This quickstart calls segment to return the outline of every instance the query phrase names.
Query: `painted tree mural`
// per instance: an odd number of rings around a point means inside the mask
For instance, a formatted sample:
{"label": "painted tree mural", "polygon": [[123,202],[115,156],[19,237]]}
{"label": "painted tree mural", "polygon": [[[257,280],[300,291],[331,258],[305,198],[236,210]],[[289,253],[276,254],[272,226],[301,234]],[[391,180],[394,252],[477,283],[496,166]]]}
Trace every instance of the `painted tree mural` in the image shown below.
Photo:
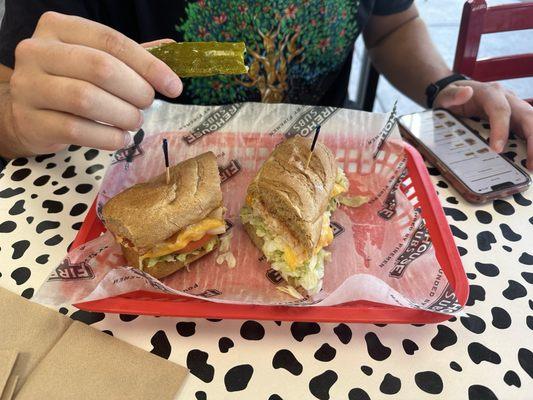
{"label": "painted tree mural", "polygon": [[356,19],[357,3],[352,0],[310,0],[298,2],[283,0],[268,3],[256,1],[214,0],[210,1],[201,0],[186,6],[186,16],[176,28],[184,37],[185,41],[244,41],[247,48],[246,60],[249,67],[249,74],[240,76],[221,76],[191,79],[184,83],[187,91],[195,103],[219,104],[249,99],[266,102],[292,101],[288,89],[310,99],[321,97],[316,92],[316,81],[328,78],[328,73],[339,68],[352,47],[358,29]]}

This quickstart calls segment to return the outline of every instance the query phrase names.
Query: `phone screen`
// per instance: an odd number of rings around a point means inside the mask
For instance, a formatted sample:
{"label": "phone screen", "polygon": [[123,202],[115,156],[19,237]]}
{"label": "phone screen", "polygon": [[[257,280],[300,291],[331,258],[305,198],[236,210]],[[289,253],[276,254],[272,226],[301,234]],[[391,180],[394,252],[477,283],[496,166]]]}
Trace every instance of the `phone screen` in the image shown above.
{"label": "phone screen", "polygon": [[428,111],[402,116],[400,120],[401,124],[432,153],[458,178],[475,193],[484,194],[527,182],[527,177],[512,164],[490,148],[488,144],[466,127],[451,114],[442,110]]}

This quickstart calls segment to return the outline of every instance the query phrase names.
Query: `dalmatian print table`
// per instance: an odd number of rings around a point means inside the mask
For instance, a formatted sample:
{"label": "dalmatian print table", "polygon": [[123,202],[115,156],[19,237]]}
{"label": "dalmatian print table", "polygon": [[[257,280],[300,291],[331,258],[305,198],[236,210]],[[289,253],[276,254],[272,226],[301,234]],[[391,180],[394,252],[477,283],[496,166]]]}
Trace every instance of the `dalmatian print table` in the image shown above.
{"label": "dalmatian print table", "polygon": [[[332,324],[164,318],[83,312],[72,307],[58,311],[153,353],[188,367],[192,372],[179,397],[185,399],[340,399],[361,400],[389,398],[414,399],[461,399],[480,400],[533,398],[533,302],[532,298],[533,270],[533,190],[482,206],[469,205],[445,182],[436,169],[428,167],[454,235],[470,284],[470,292],[465,315],[437,325]],[[29,299],[64,256],[96,194],[110,156],[107,152],[71,146],[63,153],[13,160],[0,175],[0,285]],[[525,151],[522,143],[513,138],[506,149],[507,156],[525,166]],[[485,136],[489,126],[470,121]]]}

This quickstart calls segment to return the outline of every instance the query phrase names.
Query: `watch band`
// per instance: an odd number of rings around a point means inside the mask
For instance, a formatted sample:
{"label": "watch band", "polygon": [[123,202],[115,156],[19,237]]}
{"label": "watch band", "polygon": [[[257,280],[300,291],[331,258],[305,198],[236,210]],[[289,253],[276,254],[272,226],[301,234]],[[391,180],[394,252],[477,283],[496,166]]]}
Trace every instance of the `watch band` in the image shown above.
{"label": "watch band", "polygon": [[450,84],[456,81],[463,80],[468,80],[468,78],[461,74],[453,74],[449,76],[439,80],[434,83],[432,83],[427,87],[425,92],[427,100],[427,105],[430,110],[433,106],[434,101],[439,93],[443,89]]}

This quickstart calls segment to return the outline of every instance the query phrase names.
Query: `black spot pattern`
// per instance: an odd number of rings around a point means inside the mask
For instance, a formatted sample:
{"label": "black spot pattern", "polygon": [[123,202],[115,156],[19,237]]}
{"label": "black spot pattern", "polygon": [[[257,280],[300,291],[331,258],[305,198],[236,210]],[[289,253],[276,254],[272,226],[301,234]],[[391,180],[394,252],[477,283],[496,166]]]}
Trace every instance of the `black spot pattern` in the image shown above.
{"label": "black spot pattern", "polygon": [[272,363],[273,368],[276,369],[282,368],[294,375],[297,376],[301,374],[303,370],[303,365],[299,362],[291,351],[286,349],[282,349],[277,351],[273,358]]}
{"label": "black spot pattern", "polygon": [[138,318],[139,316],[140,315],[126,314],[120,314],[119,317],[120,320],[124,322],[129,322],[134,320]]}
{"label": "black spot pattern", "polygon": [[12,161],[11,164],[14,166],[23,166],[27,164],[28,163],[28,159],[23,157],[19,158],[18,158]]}
{"label": "black spot pattern", "polygon": [[465,221],[467,220],[467,216],[461,211],[457,209],[453,208],[443,207],[445,214],[453,218],[453,220],[458,221]]}
{"label": "black spot pattern", "polygon": [[31,194],[30,198],[31,196],[31,199],[34,199],[38,197],[38,195],[36,194]]}
{"label": "black spot pattern", "polygon": [[518,360],[520,365],[529,376],[533,379],[533,353],[529,350],[525,348],[521,348],[518,352]]}
{"label": "black spot pattern", "polygon": [[61,177],[65,179],[71,178],[77,175],[77,174],[75,171],[75,166],[71,165],[72,166],[68,166],[64,172],[62,173]]}
{"label": "black spot pattern", "polygon": [[508,216],[514,214],[515,211],[513,206],[508,202],[504,200],[498,199],[499,200],[494,200],[493,204],[495,211],[503,215]]}
{"label": "black spot pattern", "polygon": [[9,198],[15,196],[24,192],[25,190],[24,188],[20,187],[19,187],[15,189],[9,188],[5,189],[1,191],[0,192],[0,198]]}
{"label": "black spot pattern", "polygon": [[21,296],[27,299],[31,299],[32,298],[34,293],[34,289],[32,288],[26,288],[21,294]]}
{"label": "black spot pattern", "polygon": [[218,346],[221,353],[226,353],[228,352],[230,348],[234,347],[234,343],[230,338],[226,337],[222,337],[219,339]]}
{"label": "black spot pattern", "polygon": [[508,252],[511,252],[512,250],[512,248],[508,246],[504,245],[501,247]]}
{"label": "black spot pattern", "polygon": [[240,332],[241,336],[245,339],[250,340],[260,340],[264,337],[265,333],[265,329],[261,324],[256,321],[245,321],[241,327]]}
{"label": "black spot pattern", "polygon": [[469,387],[468,392],[468,399],[471,400],[498,400],[495,394],[488,388],[482,385],[473,385]]}
{"label": "black spot pattern", "polygon": [[333,329],[335,334],[336,334],[340,341],[344,344],[348,344],[350,341],[352,337],[352,331],[346,324],[342,323]]}
{"label": "black spot pattern", "polygon": [[26,211],[24,207],[25,200],[21,199],[23,200],[19,200],[13,204],[9,211],[9,214],[15,216],[13,215],[18,215]]}
{"label": "black spot pattern", "polygon": [[323,373],[319,375],[312,378],[309,383],[309,389],[312,394],[317,398],[321,400],[326,400],[330,398],[329,391],[338,378],[338,376],[333,370],[328,370]]}
{"label": "black spot pattern", "polygon": [[13,248],[13,252],[12,259],[18,259],[22,257],[30,245],[30,242],[27,240],[21,240],[12,244],[11,247]]}
{"label": "black spot pattern", "polygon": [[51,169],[56,167],[58,165],[54,163],[49,163],[46,165],[46,169]]}
{"label": "black spot pattern", "polygon": [[515,242],[520,240],[522,237],[521,235],[516,233],[506,224],[500,224],[500,228],[505,239]]}
{"label": "black spot pattern", "polygon": [[474,305],[476,301],[484,301],[485,299],[485,289],[482,287],[478,285],[473,284],[471,285],[470,286],[470,290],[468,299],[466,305],[470,306]]}
{"label": "black spot pattern", "polygon": [[68,309],[64,307],[61,307],[59,310],[60,313],[64,315],[67,315],[68,313]]}
{"label": "black spot pattern", "polygon": [[522,387],[521,386],[521,382],[519,376],[514,371],[510,370],[508,371],[507,371],[503,378],[505,383],[510,386],[514,386],[518,388]]}
{"label": "black spot pattern", "polygon": [[501,360],[500,356],[495,352],[491,350],[482,344],[477,342],[474,342],[468,345],[468,353],[472,361],[476,364],[483,362],[481,361],[486,361],[495,364],[500,364]]}
{"label": "black spot pattern", "polygon": [[491,250],[491,244],[496,243],[496,239],[493,233],[489,231],[483,231],[479,233],[478,233],[476,239],[477,237],[477,244],[478,248],[482,251],[486,251]]}
{"label": "black spot pattern", "polygon": [[90,149],[84,153],[84,156],[87,161],[93,160],[99,153],[99,151],[95,149]]}
{"label": "black spot pattern", "polygon": [[479,317],[475,315],[468,313],[467,312],[468,317],[463,316],[459,319],[465,328],[474,333],[479,334],[483,333],[485,331],[486,325],[484,321]]}
{"label": "black spot pattern", "polygon": [[468,253],[467,249],[464,248],[460,246],[457,246],[458,251],[461,257],[462,256],[463,256],[467,254]]}
{"label": "black spot pattern", "polygon": [[16,229],[17,225],[15,222],[11,221],[6,221],[0,224],[0,233],[10,233],[14,231]]}
{"label": "black spot pattern", "polygon": [[388,358],[391,353],[391,349],[388,347],[383,345],[380,341],[377,335],[373,332],[370,332],[365,335],[365,339],[367,346],[367,351],[371,358],[378,361],[382,361]]}
{"label": "black spot pattern", "polygon": [[483,210],[477,210],[475,213],[476,217],[480,223],[484,224],[488,224],[492,222],[492,215],[489,213]]}
{"label": "black spot pattern", "polygon": [[39,155],[35,157],[35,161],[39,162],[39,163],[47,159],[54,157],[54,154],[52,153],[50,154]]}
{"label": "black spot pattern", "polygon": [[197,391],[195,394],[196,400],[207,400],[207,396],[205,392],[203,391]]}
{"label": "black spot pattern", "polygon": [[327,343],[324,343],[314,354],[314,358],[320,361],[324,362],[328,362],[334,359],[336,355],[336,349],[331,346]]}
{"label": "black spot pattern", "polygon": [[533,255],[529,254],[530,253],[523,252],[520,257],[518,261],[523,264],[528,265],[533,265]]}
{"label": "black spot pattern", "polygon": [[56,195],[62,195],[68,193],[70,189],[66,186],[62,186],[61,188],[56,189],[53,193]]}
{"label": "black spot pattern", "polygon": [[61,235],[57,234],[45,241],[44,244],[48,246],[53,246],[58,244],[62,242],[63,241],[63,237]]}
{"label": "black spot pattern", "polygon": [[101,321],[105,318],[105,314],[104,313],[94,312],[90,312],[82,310],[78,310],[73,313],[70,317],[71,319],[80,321],[90,325],[97,322]]}
{"label": "black spot pattern", "polygon": [[455,371],[460,372],[462,371],[462,368],[457,362],[453,361],[451,362],[450,363],[450,368]]}
{"label": "black spot pattern", "polygon": [[177,332],[182,336],[185,337],[189,337],[193,335],[194,335],[196,328],[196,323],[194,322],[178,322],[176,325]]}
{"label": "black spot pattern", "polygon": [[73,152],[74,152],[80,149],[82,147],[78,145],[71,145],[68,147],[68,151]]}
{"label": "black spot pattern", "polygon": [[533,330],[533,316],[527,316],[526,319],[526,324],[529,328],[529,329]]}
{"label": "black spot pattern", "polygon": [[354,388],[353,390],[352,388],[348,394],[348,399],[351,400],[371,400],[369,396],[363,389],[359,388]]}
{"label": "black spot pattern", "polygon": [[299,342],[302,342],[306,336],[316,334],[320,332],[320,327],[317,323],[309,322],[293,322],[290,329],[293,337]]}
{"label": "black spot pattern", "polygon": [[498,275],[499,273],[499,269],[496,265],[488,263],[487,264],[479,262],[475,262],[475,268],[482,274],[489,277],[493,277]]}
{"label": "black spot pattern", "polygon": [[520,205],[525,207],[529,206],[533,203],[531,200],[524,198],[524,197],[521,193],[517,193],[513,195],[513,197],[516,203]]}
{"label": "black spot pattern", "polygon": [[58,213],[62,211],[63,209],[63,205],[61,202],[52,200],[46,200],[42,202],[42,207],[46,209],[49,214],[54,213]]}
{"label": "black spot pattern", "polygon": [[238,365],[232,368],[228,371],[224,377],[224,381],[226,389],[229,392],[241,391],[246,389],[251,378],[253,373],[253,367],[247,363],[242,365]]}
{"label": "black spot pattern", "polygon": [[163,358],[168,359],[171,353],[171,348],[170,343],[166,334],[163,330],[158,330],[152,337],[150,341],[153,347],[150,353],[157,355]]}
{"label": "black spot pattern", "polygon": [[455,205],[459,204],[458,200],[453,196],[451,196],[446,198],[446,201],[452,204],[456,204]]}
{"label": "black spot pattern", "polygon": [[187,368],[189,369],[192,374],[204,382],[208,383],[212,381],[214,376],[214,367],[207,363],[208,357],[208,353],[202,351],[197,349],[193,349],[188,353],[186,361]]}
{"label": "black spot pattern", "polygon": [[89,184],[80,184],[76,186],[75,191],[81,194],[83,194],[87,193],[91,191],[93,187],[93,185]]}
{"label": "black spot pattern", "polygon": [[47,254],[43,254],[45,255],[41,255],[36,258],[36,262],[40,264],[46,264],[48,261],[49,255]]}
{"label": "black spot pattern", "polygon": [[82,203],[78,203],[73,206],[70,212],[71,217],[72,216],[76,216],[80,215],[86,211],[88,207],[86,204]]}
{"label": "black spot pattern", "polygon": [[271,394],[273,395],[269,396],[268,400],[284,400],[277,394]]}
{"label": "black spot pattern", "polygon": [[432,339],[430,343],[432,348],[436,350],[441,351],[447,347],[451,346],[457,342],[457,336],[452,329],[445,325],[439,324],[437,327],[438,332],[436,336]]}
{"label": "black spot pattern", "polygon": [[441,377],[436,373],[432,371],[422,371],[424,372],[419,372],[415,374],[415,382],[418,387],[423,391],[427,393],[434,394],[438,394],[442,392],[443,388],[443,382]]}
{"label": "black spot pattern", "polygon": [[474,273],[466,273],[467,278],[470,280],[472,280],[476,278],[478,276]]}
{"label": "black spot pattern", "polygon": [[27,168],[23,168],[15,171],[11,176],[11,180],[14,181],[21,181],[23,180],[31,174],[31,169]]}
{"label": "black spot pattern", "polygon": [[496,306],[491,309],[492,319],[492,325],[497,328],[500,329],[507,329],[511,324],[511,318],[507,311],[505,309]]}
{"label": "black spot pattern", "polygon": [[436,185],[441,188],[448,188],[448,184],[446,182],[439,180]]}
{"label": "black spot pattern", "polygon": [[50,175],[43,175],[33,181],[33,185],[38,186],[42,186],[46,184],[49,180],[50,179]]}
{"label": "black spot pattern", "polygon": [[440,174],[439,170],[437,168],[433,167],[427,167],[428,173],[432,176],[439,176]]}
{"label": "black spot pattern", "polygon": [[533,273],[526,272],[522,272],[521,275],[525,281],[531,284],[533,284]]}
{"label": "black spot pattern", "polygon": [[31,272],[29,268],[25,267],[19,267],[14,270],[11,274],[11,278],[15,281],[17,285],[20,285],[24,283],[28,280],[31,275]]}
{"label": "black spot pattern", "polygon": [[401,383],[400,379],[388,373],[387,373],[381,383],[379,388],[382,393],[386,394],[391,395],[395,394],[399,392],[401,388]]}
{"label": "black spot pattern", "polygon": [[104,168],[104,166],[100,164],[96,164],[87,168],[85,171],[88,174],[92,174]]}
{"label": "black spot pattern", "polygon": [[460,239],[466,240],[467,238],[468,240],[468,235],[464,232],[458,228],[454,225],[450,224],[450,228],[453,235],[454,236]]}
{"label": "black spot pattern", "polygon": [[513,300],[519,298],[524,297],[528,294],[527,293],[526,289],[519,283],[513,280],[508,280],[508,282],[509,286],[502,293],[504,297],[510,300]]}
{"label": "black spot pattern", "polygon": [[40,222],[36,227],[36,232],[40,234],[41,233],[46,231],[47,230],[54,229],[60,226],[60,223],[56,221],[52,221],[47,220]]}
{"label": "black spot pattern", "polygon": [[365,375],[370,376],[372,375],[373,371],[373,369],[369,366],[363,365],[362,367],[361,365],[361,370]]}
{"label": "black spot pattern", "polygon": [[404,348],[405,353],[409,355],[413,355],[419,348],[417,344],[411,340],[409,339],[404,339],[402,342],[403,350]]}

